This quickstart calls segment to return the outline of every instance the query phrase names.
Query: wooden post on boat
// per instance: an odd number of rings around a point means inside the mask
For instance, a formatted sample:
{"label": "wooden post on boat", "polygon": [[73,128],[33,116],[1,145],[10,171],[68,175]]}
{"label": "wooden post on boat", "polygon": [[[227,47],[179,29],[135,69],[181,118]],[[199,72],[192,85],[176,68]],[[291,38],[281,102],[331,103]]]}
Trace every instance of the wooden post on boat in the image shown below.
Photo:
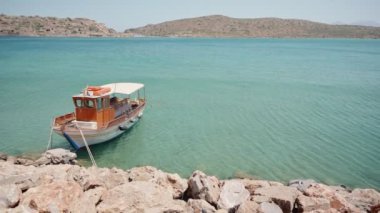
{"label": "wooden post on boat", "polygon": [[97,165],[91,151],[89,147],[82,131],[77,124],[76,122],[76,126],[80,132],[83,140],[85,144],[87,150],[90,157],[91,163],[92,161],[93,166],[97,167]]}
{"label": "wooden post on boat", "polygon": [[52,119],[52,121],[50,133],[48,144],[46,151],[52,148],[52,138],[53,128],[55,123],[55,119],[56,118]]}

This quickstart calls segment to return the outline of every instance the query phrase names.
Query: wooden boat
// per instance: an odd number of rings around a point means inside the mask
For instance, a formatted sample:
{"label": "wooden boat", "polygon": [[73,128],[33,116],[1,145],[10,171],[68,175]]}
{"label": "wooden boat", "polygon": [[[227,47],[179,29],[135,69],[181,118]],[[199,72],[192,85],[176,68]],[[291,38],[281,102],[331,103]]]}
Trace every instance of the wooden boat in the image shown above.
{"label": "wooden boat", "polygon": [[123,133],[137,123],[142,116],[146,104],[145,95],[145,89],[143,84],[135,83],[113,83],[100,86],[89,86],[84,89],[82,93],[72,97],[75,108],[75,112],[70,113],[56,117],[53,124],[53,130],[58,134],[66,138],[74,149],[79,149],[87,144],[92,145],[104,142],[112,139]]}

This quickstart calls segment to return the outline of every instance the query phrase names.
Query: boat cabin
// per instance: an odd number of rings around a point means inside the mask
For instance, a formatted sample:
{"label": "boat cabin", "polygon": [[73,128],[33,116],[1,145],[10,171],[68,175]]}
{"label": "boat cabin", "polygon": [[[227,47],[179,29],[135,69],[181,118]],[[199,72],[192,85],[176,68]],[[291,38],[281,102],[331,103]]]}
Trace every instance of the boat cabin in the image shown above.
{"label": "boat cabin", "polygon": [[[72,96],[75,109],[76,124],[81,127],[91,129],[96,129],[104,127],[114,120],[122,116],[127,116],[133,112],[138,107],[145,103],[145,90],[143,97],[140,97],[140,93],[139,89],[143,88],[143,84],[130,84],[126,85],[119,85],[115,84],[105,85],[98,87],[93,86],[85,88],[81,94]],[[137,92],[137,94],[133,93]]]}

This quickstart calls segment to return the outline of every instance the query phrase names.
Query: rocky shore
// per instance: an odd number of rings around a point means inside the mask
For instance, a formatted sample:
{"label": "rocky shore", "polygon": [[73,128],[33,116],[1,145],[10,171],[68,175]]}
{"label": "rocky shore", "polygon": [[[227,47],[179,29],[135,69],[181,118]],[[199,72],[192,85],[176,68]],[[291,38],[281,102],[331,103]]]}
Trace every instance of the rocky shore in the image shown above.
{"label": "rocky shore", "polygon": [[380,193],[373,189],[350,189],[340,186],[329,186],[309,180],[294,180],[285,185],[283,183],[264,180],[240,179],[220,180],[216,177],[207,175],[200,171],[195,171],[187,180],[176,174],[166,173],[153,167],[147,166],[133,168],[127,171],[116,168],[99,168],[93,167],[87,168],[77,165],[76,154],[63,149],[56,149],[45,152],[37,161],[0,154],[0,212],[193,212],[197,213],[212,212],[235,212],[239,213],[252,212],[265,212],[269,213],[286,212],[380,212]]}

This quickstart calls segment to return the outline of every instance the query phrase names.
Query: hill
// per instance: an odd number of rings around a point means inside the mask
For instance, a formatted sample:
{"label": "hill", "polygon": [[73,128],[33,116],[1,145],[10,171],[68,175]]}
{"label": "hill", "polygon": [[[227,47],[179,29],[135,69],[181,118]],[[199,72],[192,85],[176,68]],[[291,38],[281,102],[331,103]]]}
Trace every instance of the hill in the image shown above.
{"label": "hill", "polygon": [[231,18],[219,15],[208,16],[193,18],[170,21],[152,25],[131,29],[125,30],[125,33],[129,33],[137,35],[152,36],[196,37],[274,37],[289,38],[287,37],[314,38],[380,38],[380,27],[374,27],[351,25],[331,25],[303,20],[291,19],[268,18],[246,19]]}
{"label": "hill", "polygon": [[114,30],[105,26],[104,24],[98,23],[96,21],[84,18],[60,18],[50,17],[28,16],[8,16],[2,14],[0,17],[0,35],[6,35],[37,36],[53,36],[82,37],[97,36],[101,37],[108,36],[116,36],[119,34]]}

